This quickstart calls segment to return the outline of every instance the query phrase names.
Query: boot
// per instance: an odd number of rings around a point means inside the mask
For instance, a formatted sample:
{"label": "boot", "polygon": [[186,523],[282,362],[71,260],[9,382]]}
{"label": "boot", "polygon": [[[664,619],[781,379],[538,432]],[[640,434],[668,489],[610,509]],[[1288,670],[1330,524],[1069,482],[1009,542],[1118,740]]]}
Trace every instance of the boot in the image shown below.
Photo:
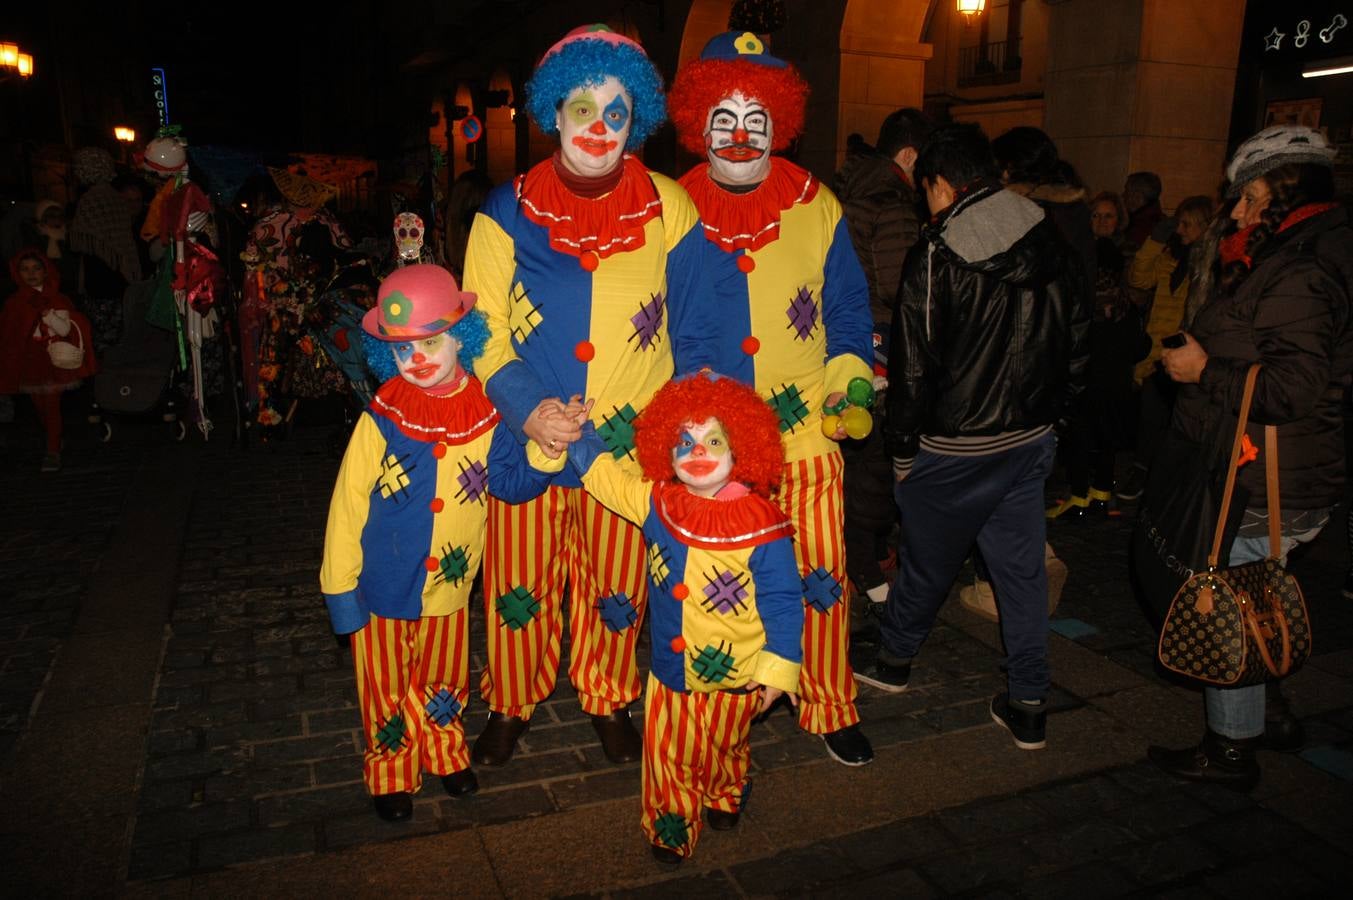
{"label": "boot", "polygon": [[1170,774],[1186,780],[1213,783],[1241,791],[1249,791],[1259,782],[1260,774],[1255,753],[1262,738],[1234,739],[1219,735],[1208,728],[1199,746],[1174,751],[1154,745],[1148,748],[1148,757],[1157,767]]}
{"label": "boot", "polygon": [[1045,517],[1051,520],[1059,518],[1070,519],[1083,517],[1089,509],[1090,503],[1088,497],[1073,495],[1045,511]]}
{"label": "boot", "polygon": [[960,588],[959,597],[960,605],[965,609],[984,619],[994,622],[1000,620],[991,583],[975,576],[974,584]]}
{"label": "boot", "polygon": [[1279,681],[1267,685],[1265,712],[1264,746],[1268,749],[1280,752],[1295,752],[1301,749],[1305,743],[1304,729],[1299,719],[1292,713],[1286,700],[1282,695]]}
{"label": "boot", "polygon": [[1112,491],[1090,487],[1087,497],[1089,504],[1088,512],[1101,513],[1109,517],[1117,517],[1121,515],[1121,511],[1117,507],[1116,501]]}

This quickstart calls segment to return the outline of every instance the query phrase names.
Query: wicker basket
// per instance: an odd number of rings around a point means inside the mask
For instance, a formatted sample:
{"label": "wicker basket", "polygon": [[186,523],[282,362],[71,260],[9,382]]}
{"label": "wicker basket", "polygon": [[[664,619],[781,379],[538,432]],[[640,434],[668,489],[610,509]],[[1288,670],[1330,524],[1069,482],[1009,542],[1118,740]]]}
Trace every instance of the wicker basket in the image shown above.
{"label": "wicker basket", "polygon": [[79,343],[75,344],[65,340],[54,341],[47,344],[47,350],[51,361],[54,366],[61,369],[72,370],[79,369],[83,364],[85,352],[83,335],[77,323],[72,319],[71,324],[76,333]]}

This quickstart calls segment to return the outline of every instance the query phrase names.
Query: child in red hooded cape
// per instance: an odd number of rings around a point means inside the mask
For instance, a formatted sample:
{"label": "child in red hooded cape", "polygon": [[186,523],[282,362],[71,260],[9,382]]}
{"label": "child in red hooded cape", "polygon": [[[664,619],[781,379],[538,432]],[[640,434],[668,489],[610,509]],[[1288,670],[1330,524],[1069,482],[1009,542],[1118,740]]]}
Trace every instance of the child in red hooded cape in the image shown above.
{"label": "child in red hooded cape", "polygon": [[[59,290],[60,282],[57,270],[40,250],[26,247],[9,262],[11,275],[18,288],[5,302],[0,314],[0,394],[24,393],[31,397],[46,435],[46,449],[41,466],[43,472],[59,471],[62,440],[61,394],[79,386],[83,379],[94,374],[97,366],[90,339],[90,323]],[[83,357],[76,368],[62,368],[54,362],[48,346],[62,341],[84,349]]]}

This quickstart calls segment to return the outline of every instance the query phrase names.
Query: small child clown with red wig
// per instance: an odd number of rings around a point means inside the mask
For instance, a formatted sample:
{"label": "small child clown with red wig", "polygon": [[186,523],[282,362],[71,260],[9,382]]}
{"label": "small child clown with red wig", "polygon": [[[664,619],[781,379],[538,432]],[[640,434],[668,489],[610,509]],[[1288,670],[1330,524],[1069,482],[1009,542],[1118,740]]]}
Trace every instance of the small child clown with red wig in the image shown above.
{"label": "small child clown with red wig", "polygon": [[[786,694],[797,704],[804,608],[789,519],[769,498],[782,477],[783,453],[777,417],[752,387],[706,370],[666,383],[636,420],[634,441],[643,479],[623,467],[590,423],[583,424],[583,438],[570,446],[567,457],[588,491],[621,516],[641,526],[646,547],[652,656],[644,702],[641,827],[658,862],[676,864],[691,855],[704,823],[714,830],[734,829],[749,797],[749,735],[752,719]],[[543,477],[539,469],[559,465],[528,445],[530,464],[496,490],[530,490],[529,479]]]}
{"label": "small child clown with red wig", "polygon": [[357,422],[342,462],[329,511],[320,581],[335,633],[350,634],[366,747],[362,772],[379,817],[391,821],[409,818],[424,769],[439,777],[451,797],[465,797],[479,789],[464,736],[463,716],[469,697],[469,593],[483,555],[488,451],[499,416],[468,369],[483,350],[488,331],[474,294],[461,291],[452,275],[439,266],[418,263],[395,271],[380,285],[377,304],[361,322],[369,365],[384,382]]}

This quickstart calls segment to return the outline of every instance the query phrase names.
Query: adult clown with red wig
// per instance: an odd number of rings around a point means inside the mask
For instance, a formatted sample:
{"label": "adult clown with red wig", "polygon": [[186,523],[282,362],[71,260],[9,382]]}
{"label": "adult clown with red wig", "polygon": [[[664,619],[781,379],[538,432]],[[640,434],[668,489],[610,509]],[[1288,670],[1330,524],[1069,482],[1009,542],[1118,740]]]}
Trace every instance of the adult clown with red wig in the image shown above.
{"label": "adult clown with red wig", "polygon": [[837,444],[845,430],[824,434],[822,410],[840,403],[852,378],[871,379],[872,332],[867,283],[851,244],[841,206],[831,192],[807,171],[771,153],[785,148],[802,131],[807,87],[793,67],[768,52],[756,34],[730,32],[711,38],[698,59],[678,71],[670,96],[671,115],[683,146],[708,158],[680,179],[698,208],[707,241],[719,249],[715,281],[721,292],[719,371],[753,385],[778,415],[787,457],[778,501],[796,528],[795,546],[806,611],[799,722],[808,732],[822,735],[831,756],[845,765],[864,765],[874,758],[870,743],[859,728],[854,677],[848,661],[848,604],[843,531],[842,458]]}
{"label": "adult clown with red wig", "polygon": [[[599,24],[575,29],[546,51],[526,87],[528,114],[536,125],[561,141],[558,153],[489,195],[472,224],[464,278],[488,318],[491,340],[475,368],[508,429],[523,444],[532,439],[546,455],[557,459],[579,429],[564,413],[564,401],[576,395],[596,398],[591,420],[612,454],[635,473],[633,421],[670,376],[714,361],[708,339],[719,299],[708,288],[709,250],[690,199],[676,183],[647,169],[631,154],[666,117],[661,78],[638,43]],[[491,499],[488,514],[489,565],[485,569],[487,664],[480,687],[491,714],[472,752],[477,765],[507,763],[536,706],[552,693],[560,660],[565,588],[570,592],[571,682],[611,762],[637,761],[641,742],[627,709],[641,691],[634,649],[648,591],[642,537],[636,527],[603,507],[570,469],[561,468],[542,494],[519,504]]]}

